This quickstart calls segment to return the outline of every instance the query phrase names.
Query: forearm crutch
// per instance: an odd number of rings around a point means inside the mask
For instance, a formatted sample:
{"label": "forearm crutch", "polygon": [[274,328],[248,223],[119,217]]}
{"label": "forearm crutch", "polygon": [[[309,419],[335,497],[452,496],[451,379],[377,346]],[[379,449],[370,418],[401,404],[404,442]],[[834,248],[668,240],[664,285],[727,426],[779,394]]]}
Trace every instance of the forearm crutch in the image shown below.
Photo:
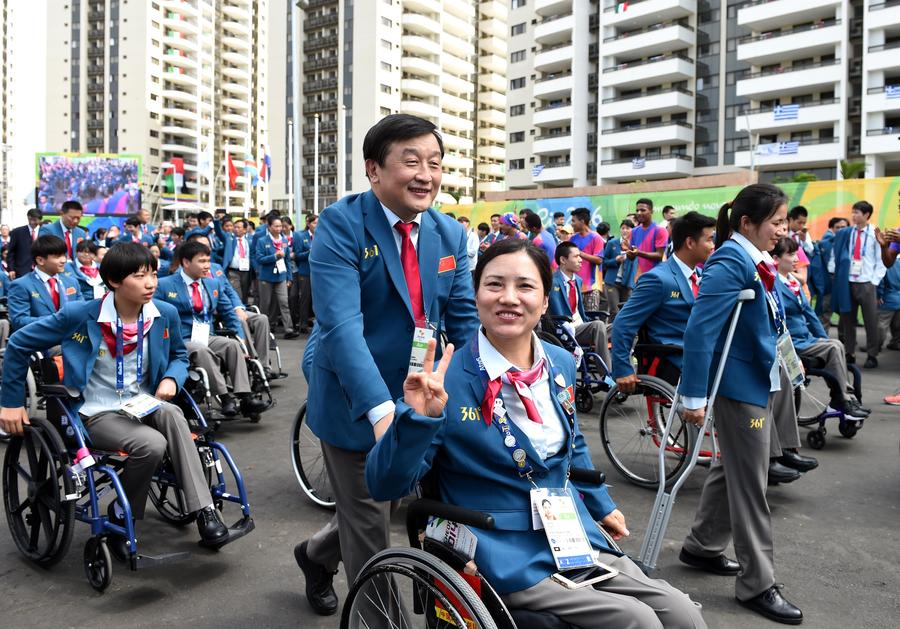
{"label": "forearm crutch", "polygon": [[688,464],[670,490],[666,491],[665,459],[667,452],[665,445],[668,441],[677,414],[681,409],[681,395],[677,393],[670,409],[661,441],[658,460],[660,484],[649,523],[637,562],[645,572],[654,571],[674,503],[676,495],[696,465],[706,431],[712,429],[712,411],[743,303],[755,299],[756,295],[754,289],[744,289],[739,294],[732,316],[706,408],[703,426],[699,428],[690,424],[686,429],[700,432],[694,440]]}

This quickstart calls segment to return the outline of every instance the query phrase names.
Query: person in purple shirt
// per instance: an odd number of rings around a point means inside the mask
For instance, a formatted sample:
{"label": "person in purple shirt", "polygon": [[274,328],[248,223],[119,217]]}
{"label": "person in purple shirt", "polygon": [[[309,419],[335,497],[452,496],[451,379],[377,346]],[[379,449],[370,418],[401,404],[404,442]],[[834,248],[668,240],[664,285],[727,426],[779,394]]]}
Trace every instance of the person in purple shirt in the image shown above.
{"label": "person in purple shirt", "polygon": [[626,254],[629,259],[638,259],[638,276],[652,269],[663,260],[665,250],[668,243],[668,233],[666,229],[654,223],[652,219],[653,211],[653,203],[651,199],[643,198],[636,201],[635,215],[638,225],[632,230],[631,239],[632,247]]}
{"label": "person in purple shirt", "polygon": [[547,255],[551,263],[551,267],[555,270],[557,266],[554,259],[556,247],[558,243],[551,233],[544,229],[540,216],[533,212],[530,212],[524,216],[524,221],[529,233],[532,243],[541,248]]}
{"label": "person in purple shirt", "polygon": [[568,240],[576,245],[581,253],[582,260],[587,263],[582,265],[578,273],[582,280],[582,296],[586,310],[595,311],[600,309],[600,290],[602,283],[595,282],[598,270],[602,271],[602,258],[605,242],[602,237],[591,229],[591,211],[587,208],[576,208],[570,215],[572,227],[575,233]]}

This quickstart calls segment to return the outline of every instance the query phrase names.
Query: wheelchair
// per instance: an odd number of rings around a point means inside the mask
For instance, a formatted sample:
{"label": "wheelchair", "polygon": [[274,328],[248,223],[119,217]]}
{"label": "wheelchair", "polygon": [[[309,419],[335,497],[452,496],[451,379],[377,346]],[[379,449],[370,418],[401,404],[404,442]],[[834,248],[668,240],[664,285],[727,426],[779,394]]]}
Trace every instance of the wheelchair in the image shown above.
{"label": "wheelchair", "polygon": [[[612,382],[610,369],[592,348],[578,345],[571,331],[564,324],[573,322],[570,317],[558,315],[545,315],[541,317],[537,333],[539,338],[544,341],[562,347],[574,355],[579,349],[582,353],[581,360],[577,362],[575,401],[577,412],[589,413],[594,407],[594,395],[609,390]],[[590,320],[606,321],[608,313],[604,311],[591,311],[586,313]]]}
{"label": "wheelchair", "polygon": [[[269,347],[270,355],[268,368],[271,373],[276,374],[277,379],[285,378],[289,375],[284,371],[282,361],[280,350],[275,335],[269,332]],[[257,315],[261,314],[257,305],[247,306],[247,309]],[[259,357],[256,352],[251,343],[246,344],[250,347],[252,356],[258,359]]]}
{"label": "wheelchair", "polygon": [[291,460],[296,478],[305,496],[316,505],[327,510],[335,510],[335,501],[329,477],[326,469],[319,439],[310,429],[305,420],[307,406],[305,400],[298,410],[293,420],[291,432]]}
{"label": "wheelchair", "polygon": [[[132,511],[118,476],[128,456],[124,453],[103,451],[88,447],[78,415],[70,407],[81,394],[59,383],[55,363],[45,360],[41,391],[48,404],[48,418],[31,417],[23,437],[12,437],[6,449],[2,472],[4,510],[13,540],[22,555],[39,566],[49,567],[62,560],[71,545],[75,519],[88,524],[91,532],[83,550],[83,567],[89,585],[102,593],[112,582],[112,562],[106,539],[112,533],[125,536],[128,549],[127,565],[131,571],[187,560],[191,553],[174,553],[158,556],[140,555],[131,516]],[[242,475],[225,445],[217,441],[199,409],[189,394],[182,390],[174,401],[183,411],[190,425],[199,456],[205,468],[215,506],[220,510],[229,502],[240,506],[241,518],[229,528],[229,534],[222,542],[206,546],[213,550],[248,534],[255,528]],[[191,513],[186,513],[171,463],[166,456],[153,478],[149,497],[162,517],[178,527],[192,521]],[[101,498],[111,491],[124,511],[125,527],[111,523],[100,506]]]}
{"label": "wheelchair", "polygon": [[[826,423],[829,419],[837,419],[839,434],[848,439],[853,439],[866,420],[847,416],[843,412],[831,406],[832,392],[839,388],[836,380],[824,367],[824,361],[802,358],[806,374],[802,386],[796,388],[794,393],[798,425],[812,428],[806,437],[807,443],[811,448],[819,450],[825,447],[827,434]],[[858,402],[862,403],[861,373],[858,366],[852,363],[847,365],[848,373],[853,379],[853,394]]]}
{"label": "wheelchair", "polygon": [[[492,529],[496,523],[491,515],[444,503],[432,498],[438,495],[435,476],[430,472],[423,481],[419,491],[422,496],[407,506],[406,527],[410,548],[392,548],[379,552],[367,562],[350,588],[343,608],[340,627],[346,629],[372,626],[373,618],[363,615],[363,605],[367,614],[374,608],[391,622],[402,602],[412,602],[410,618],[420,617],[422,622],[414,625],[434,629],[457,627],[492,629],[572,629],[571,625],[550,614],[525,610],[508,609],[492,586],[478,572],[474,563],[447,544],[424,535],[426,524],[432,518],[444,519],[470,527]],[[570,478],[575,481],[597,484],[605,483],[605,475],[600,471],[572,468]],[[612,548],[619,549],[609,537]]]}

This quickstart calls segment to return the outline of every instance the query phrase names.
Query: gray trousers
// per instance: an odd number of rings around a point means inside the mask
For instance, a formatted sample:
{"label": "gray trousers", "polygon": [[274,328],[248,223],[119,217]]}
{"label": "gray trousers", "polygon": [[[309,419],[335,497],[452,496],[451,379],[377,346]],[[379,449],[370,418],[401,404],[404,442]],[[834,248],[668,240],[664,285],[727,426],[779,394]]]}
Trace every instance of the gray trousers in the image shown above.
{"label": "gray trousers", "polygon": [[183,495],[185,508],[189,512],[194,512],[213,503],[199,457],[187,421],[179,407],[163,401],[158,410],[139,421],[117,411],[103,412],[88,418],[85,424],[93,445],[104,450],[123,451],[129,454],[120,478],[134,518],[139,519],[143,517],[151,480],[167,451],[170,457]]}
{"label": "gray trousers", "polygon": [[576,340],[579,344],[593,347],[595,352],[601,357],[608,370],[611,370],[611,361],[606,326],[606,322],[596,321],[592,321],[579,324],[575,326],[576,334]]}
{"label": "gray trousers", "polygon": [[886,342],[889,349],[900,349],[900,310],[878,310],[880,336],[879,334],[879,350]]}
{"label": "gray trousers", "polygon": [[298,286],[299,300],[299,309],[298,316],[295,320],[295,324],[303,331],[307,330],[310,321],[314,314],[311,289],[311,276],[296,274],[295,279]]}
{"label": "gray trousers", "polygon": [[798,350],[798,354],[802,357],[824,360],[824,368],[837,379],[840,394],[836,396],[837,391],[832,391],[832,398],[837,397],[838,401],[845,402],[849,379],[846,363],[846,357],[844,345],[838,339],[820,339],[802,350]]}
{"label": "gray trousers", "polygon": [[261,314],[269,316],[270,322],[275,320],[274,316],[276,307],[280,314],[285,331],[289,331],[293,327],[293,323],[288,302],[288,290],[285,282],[272,283],[259,280],[258,287],[260,300],[259,305]]}
{"label": "gray trousers", "polygon": [[10,322],[6,319],[2,319],[0,322],[0,350],[6,347],[7,342],[10,332]]}
{"label": "gray trousers", "polygon": [[230,374],[233,392],[237,394],[249,393],[251,391],[244,350],[240,341],[230,338],[210,335],[208,347],[191,341],[186,342],[189,358],[192,364],[205,370],[209,377],[212,395],[223,395],[229,393],[222,368]]}
{"label": "gray trousers", "polygon": [[707,626],[701,615],[701,606],[665,581],[647,577],[627,556],[619,557],[601,552],[600,561],[620,570],[618,576],[595,585],[571,590],[547,578],[527,589],[501,596],[507,607],[552,613],[572,625],[583,628],[607,627],[619,629],[701,629]]}
{"label": "gray trousers", "polygon": [[799,449],[801,445],[794,398],[794,391],[784,369],[780,369],[780,390],[772,395],[772,413],[773,419],[771,427],[770,450],[770,457],[780,457],[785,449]]}
{"label": "gray trousers", "polygon": [[625,287],[620,284],[612,285],[608,284],[604,284],[604,290],[606,295],[608,310],[610,314],[609,321],[611,322],[621,308],[621,306],[630,296],[632,289]]}
{"label": "gray trousers", "polygon": [[717,396],[713,407],[721,457],[712,464],[704,484],[692,528],[684,542],[684,548],[689,552],[702,557],[714,557],[723,554],[729,542],[733,540],[737,560],[741,566],[735,585],[738,600],[748,600],[774,585],[774,547],[772,523],[766,496],[771,437],[774,431],[767,424],[773,421],[775,394],[770,394],[767,407],[759,407],[721,396]]}
{"label": "gray trousers", "polygon": [[240,297],[243,303],[247,305],[250,292],[252,278],[251,271],[243,271],[233,268],[228,268],[227,275],[230,283]]}
{"label": "gray trousers", "polygon": [[264,367],[268,365],[269,355],[269,339],[270,329],[269,320],[267,316],[248,311],[247,313],[248,317],[246,321],[242,321],[242,325],[246,339],[250,339],[251,355],[259,359]]}
{"label": "gray trousers", "polygon": [[851,308],[849,312],[841,312],[839,321],[842,339],[848,356],[855,356],[857,337],[857,312],[861,307],[863,320],[866,332],[866,352],[868,357],[875,358],[879,352],[879,320],[876,287],[869,282],[850,282]]}

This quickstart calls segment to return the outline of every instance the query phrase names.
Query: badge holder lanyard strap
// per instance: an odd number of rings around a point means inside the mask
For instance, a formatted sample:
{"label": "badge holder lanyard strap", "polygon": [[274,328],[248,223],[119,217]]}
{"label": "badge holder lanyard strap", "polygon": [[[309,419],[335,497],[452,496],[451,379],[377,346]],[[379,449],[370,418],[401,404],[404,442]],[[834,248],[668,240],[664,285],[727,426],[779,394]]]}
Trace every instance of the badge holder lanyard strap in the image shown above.
{"label": "badge holder lanyard strap", "polygon": [[[201,294],[201,300],[203,307],[199,314],[202,318],[202,323],[210,324],[210,319],[209,312],[206,304],[206,300],[203,299],[204,292],[208,297],[208,292],[202,280],[196,280],[199,282]],[[194,319],[197,319],[197,313],[193,309],[193,305],[189,297],[189,306],[191,310],[194,314]]]}
{"label": "badge holder lanyard strap", "polygon": [[[116,324],[116,390],[121,402],[125,390],[124,377],[124,338],[123,325],[117,313]],[[144,326],[143,312],[141,312],[137,321],[136,354],[136,378],[138,389],[140,389],[143,375],[143,348]]]}

